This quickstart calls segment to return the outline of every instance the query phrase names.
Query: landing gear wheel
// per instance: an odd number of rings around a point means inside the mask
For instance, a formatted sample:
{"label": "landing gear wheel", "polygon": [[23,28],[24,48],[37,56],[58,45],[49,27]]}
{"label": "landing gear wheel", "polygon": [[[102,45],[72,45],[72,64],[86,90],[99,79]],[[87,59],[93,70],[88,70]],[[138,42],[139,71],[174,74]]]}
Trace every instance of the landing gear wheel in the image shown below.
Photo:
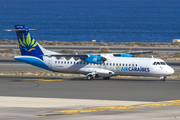
{"label": "landing gear wheel", "polygon": [[166,76],[161,80],[164,81],[165,81],[166,77]]}
{"label": "landing gear wheel", "polygon": [[89,75],[88,77],[87,75],[87,80],[92,80],[93,78],[93,76]]}
{"label": "landing gear wheel", "polygon": [[109,77],[103,77],[104,80],[109,80],[111,78]]}
{"label": "landing gear wheel", "polygon": [[160,77],[160,79],[161,81],[165,81],[166,77],[165,75],[164,77]]}

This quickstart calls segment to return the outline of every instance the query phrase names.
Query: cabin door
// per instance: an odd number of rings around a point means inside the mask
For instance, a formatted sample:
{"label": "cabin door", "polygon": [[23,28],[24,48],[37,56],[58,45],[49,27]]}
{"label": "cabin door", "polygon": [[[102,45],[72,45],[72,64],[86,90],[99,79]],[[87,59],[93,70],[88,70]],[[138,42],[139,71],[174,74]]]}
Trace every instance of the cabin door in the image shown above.
{"label": "cabin door", "polygon": [[49,60],[48,63],[48,67],[52,68],[52,60]]}

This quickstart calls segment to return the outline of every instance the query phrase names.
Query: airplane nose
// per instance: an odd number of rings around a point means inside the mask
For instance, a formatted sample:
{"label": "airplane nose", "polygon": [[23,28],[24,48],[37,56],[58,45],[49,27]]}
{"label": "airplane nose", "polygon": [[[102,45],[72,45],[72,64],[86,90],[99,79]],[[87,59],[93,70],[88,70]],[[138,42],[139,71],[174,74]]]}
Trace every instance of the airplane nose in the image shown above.
{"label": "airplane nose", "polygon": [[169,66],[168,74],[169,72],[169,74],[173,74],[174,73],[174,69]]}

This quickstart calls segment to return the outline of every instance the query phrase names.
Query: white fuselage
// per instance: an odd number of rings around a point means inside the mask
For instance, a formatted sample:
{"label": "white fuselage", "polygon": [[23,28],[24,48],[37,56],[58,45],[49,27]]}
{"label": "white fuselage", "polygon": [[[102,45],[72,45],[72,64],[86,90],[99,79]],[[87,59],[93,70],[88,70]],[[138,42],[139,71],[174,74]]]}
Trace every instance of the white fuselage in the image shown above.
{"label": "white fuselage", "polygon": [[[44,59],[45,64],[49,66],[53,71],[65,73],[74,73],[87,74],[93,72],[99,73],[99,74],[103,73],[102,74],[110,72],[114,73],[111,75],[124,75],[143,76],[165,76],[170,75],[174,73],[174,70],[163,61],[163,60],[155,58],[149,58],[123,57],[114,57],[110,55],[109,57],[107,54],[106,58],[109,58],[102,64],[94,64],[85,62],[79,59],[77,61],[72,58],[68,60],[63,57],[59,59],[58,59],[55,57],[50,57],[50,58],[45,56]],[[154,64],[155,62],[161,64]]]}

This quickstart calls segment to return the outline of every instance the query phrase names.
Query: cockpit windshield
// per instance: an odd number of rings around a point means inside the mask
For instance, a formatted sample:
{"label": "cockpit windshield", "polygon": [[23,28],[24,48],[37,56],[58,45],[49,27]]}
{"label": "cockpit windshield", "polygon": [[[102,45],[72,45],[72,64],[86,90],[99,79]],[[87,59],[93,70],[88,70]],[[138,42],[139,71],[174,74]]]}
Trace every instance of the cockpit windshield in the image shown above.
{"label": "cockpit windshield", "polygon": [[166,65],[166,63],[164,62],[154,62],[153,65]]}
{"label": "cockpit windshield", "polygon": [[166,63],[165,62],[161,62],[160,61],[161,65],[166,65]]}

